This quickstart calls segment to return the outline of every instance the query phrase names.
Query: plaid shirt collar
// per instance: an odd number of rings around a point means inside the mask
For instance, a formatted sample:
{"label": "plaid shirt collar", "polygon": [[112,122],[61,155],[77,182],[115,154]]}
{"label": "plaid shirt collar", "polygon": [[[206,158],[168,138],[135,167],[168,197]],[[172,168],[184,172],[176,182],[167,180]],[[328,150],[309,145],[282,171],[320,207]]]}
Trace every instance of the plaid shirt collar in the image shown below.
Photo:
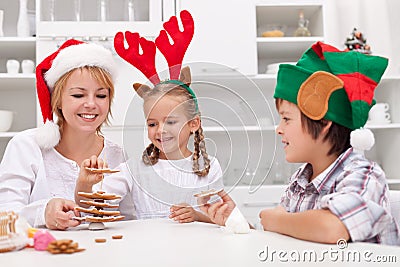
{"label": "plaid shirt collar", "polygon": [[334,184],[337,178],[331,179],[333,175],[337,169],[341,166],[344,161],[348,159],[353,152],[353,148],[349,148],[338,157],[333,163],[314,179],[310,183],[309,180],[313,173],[311,164],[307,163],[302,166],[294,177],[294,181],[291,185],[292,192],[296,186],[300,186],[304,191],[310,191],[310,193],[314,193],[318,192],[320,194],[325,194],[331,191],[331,188],[335,186]]}

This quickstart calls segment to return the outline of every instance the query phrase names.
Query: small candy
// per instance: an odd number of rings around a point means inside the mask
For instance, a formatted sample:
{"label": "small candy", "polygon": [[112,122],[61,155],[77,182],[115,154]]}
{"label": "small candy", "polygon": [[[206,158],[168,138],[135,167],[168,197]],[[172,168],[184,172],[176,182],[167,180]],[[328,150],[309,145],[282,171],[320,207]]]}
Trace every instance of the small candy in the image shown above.
{"label": "small candy", "polygon": [[46,250],[49,244],[50,243],[55,240],[56,240],[48,231],[44,230],[38,230],[34,235],[34,246],[35,250],[43,251]]}

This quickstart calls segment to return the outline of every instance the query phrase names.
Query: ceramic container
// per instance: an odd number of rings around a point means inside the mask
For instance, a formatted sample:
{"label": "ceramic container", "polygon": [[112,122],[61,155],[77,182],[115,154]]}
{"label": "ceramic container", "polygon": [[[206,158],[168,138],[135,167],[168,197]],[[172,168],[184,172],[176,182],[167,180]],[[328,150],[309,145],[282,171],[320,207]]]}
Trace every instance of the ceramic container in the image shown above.
{"label": "ceramic container", "polygon": [[11,127],[13,119],[13,113],[12,111],[4,110],[0,110],[0,132],[4,132],[8,131]]}

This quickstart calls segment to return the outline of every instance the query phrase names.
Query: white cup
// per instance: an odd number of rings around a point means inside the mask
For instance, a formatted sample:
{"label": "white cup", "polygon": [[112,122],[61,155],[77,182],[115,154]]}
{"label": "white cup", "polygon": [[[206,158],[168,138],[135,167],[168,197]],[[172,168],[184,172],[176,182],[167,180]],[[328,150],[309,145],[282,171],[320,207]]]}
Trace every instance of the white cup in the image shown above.
{"label": "white cup", "polygon": [[4,132],[8,131],[11,127],[13,119],[13,113],[12,111],[4,110],[0,110],[0,132]]}
{"label": "white cup", "polygon": [[17,74],[19,71],[20,65],[19,61],[18,61],[14,59],[11,59],[7,60],[6,66],[7,70],[7,73],[12,74]]}
{"label": "white cup", "polygon": [[32,73],[34,72],[35,64],[32,60],[26,59],[24,60],[23,60],[21,64],[22,72],[23,73]]}
{"label": "white cup", "polygon": [[387,103],[378,103],[374,105],[369,112],[369,119],[371,122],[380,123],[386,123],[390,122],[390,114],[388,113],[389,109],[389,104]]}

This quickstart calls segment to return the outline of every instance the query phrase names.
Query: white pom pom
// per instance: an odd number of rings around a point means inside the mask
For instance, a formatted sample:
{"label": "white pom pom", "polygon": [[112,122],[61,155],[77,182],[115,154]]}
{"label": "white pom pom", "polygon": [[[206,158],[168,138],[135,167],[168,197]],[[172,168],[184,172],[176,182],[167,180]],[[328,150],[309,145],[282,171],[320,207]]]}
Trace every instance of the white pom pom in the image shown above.
{"label": "white pom pom", "polygon": [[47,120],[45,124],[37,129],[36,136],[35,136],[37,144],[42,148],[44,149],[48,149],[52,148],[58,144],[60,139],[60,134],[58,125],[56,124],[52,121]]}
{"label": "white pom pom", "polygon": [[350,143],[352,147],[353,147],[355,152],[362,154],[363,154],[365,150],[370,150],[373,146],[375,142],[374,135],[371,130],[363,128],[361,129],[357,129],[351,132],[350,137]]}

